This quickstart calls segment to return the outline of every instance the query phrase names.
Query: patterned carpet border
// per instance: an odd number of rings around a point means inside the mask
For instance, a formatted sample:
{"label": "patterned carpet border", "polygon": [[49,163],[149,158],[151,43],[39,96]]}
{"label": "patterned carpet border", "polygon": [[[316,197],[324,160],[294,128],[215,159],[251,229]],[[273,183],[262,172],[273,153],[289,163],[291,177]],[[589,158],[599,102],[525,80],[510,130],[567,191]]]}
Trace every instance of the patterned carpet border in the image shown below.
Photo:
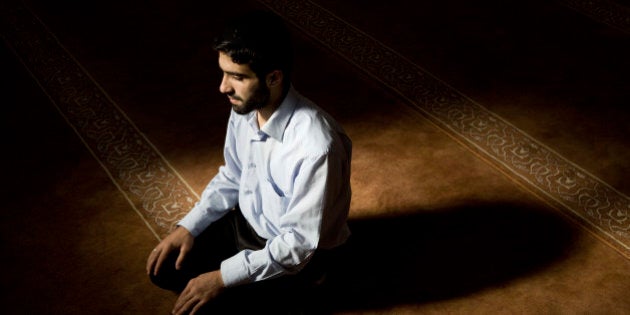
{"label": "patterned carpet border", "polygon": [[559,0],[559,2],[570,8],[571,8],[591,18],[596,21],[603,23],[618,29],[627,33],[630,33],[630,8],[614,2],[606,0]]}
{"label": "patterned carpet border", "polygon": [[516,179],[533,189],[533,192],[556,205],[626,256],[630,258],[630,198],[535,140],[525,133],[449,86],[396,52],[313,2],[305,0],[258,0],[310,36],[404,98],[413,106],[444,130],[503,169],[507,169]]}
{"label": "patterned carpet border", "polygon": [[143,219],[158,239],[165,236],[191,207],[198,198],[194,192],[151,143],[87,72],[59,42],[56,38],[35,15],[20,3],[0,4],[1,20],[0,31],[5,41],[14,51],[56,107],[108,174],[136,211]]}

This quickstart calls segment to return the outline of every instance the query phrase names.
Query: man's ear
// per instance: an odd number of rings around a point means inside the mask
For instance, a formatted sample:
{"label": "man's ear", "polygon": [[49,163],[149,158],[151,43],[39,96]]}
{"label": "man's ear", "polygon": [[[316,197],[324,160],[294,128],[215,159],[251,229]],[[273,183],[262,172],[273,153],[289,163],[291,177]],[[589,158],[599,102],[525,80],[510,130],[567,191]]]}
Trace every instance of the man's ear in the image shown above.
{"label": "man's ear", "polygon": [[276,86],[282,82],[283,78],[283,72],[280,70],[275,70],[266,75],[266,83],[268,87],[272,87]]}

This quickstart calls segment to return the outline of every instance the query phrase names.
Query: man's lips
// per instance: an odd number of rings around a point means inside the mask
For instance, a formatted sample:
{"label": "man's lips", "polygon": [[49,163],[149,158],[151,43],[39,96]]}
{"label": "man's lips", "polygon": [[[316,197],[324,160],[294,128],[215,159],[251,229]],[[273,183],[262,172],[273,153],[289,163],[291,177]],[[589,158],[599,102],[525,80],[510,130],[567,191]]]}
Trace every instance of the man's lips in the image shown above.
{"label": "man's lips", "polygon": [[230,103],[234,104],[241,101],[239,98],[235,98],[235,97],[228,96],[228,98],[230,102]]}

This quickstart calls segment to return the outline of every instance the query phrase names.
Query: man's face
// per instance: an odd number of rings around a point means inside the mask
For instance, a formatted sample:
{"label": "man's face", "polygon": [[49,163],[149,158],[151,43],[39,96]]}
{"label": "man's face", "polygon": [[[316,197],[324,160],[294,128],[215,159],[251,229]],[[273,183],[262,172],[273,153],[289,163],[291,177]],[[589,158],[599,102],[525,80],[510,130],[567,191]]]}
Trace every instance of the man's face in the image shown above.
{"label": "man's face", "polygon": [[249,65],[242,65],[233,62],[231,58],[223,52],[219,52],[219,66],[223,72],[223,77],[219,88],[221,93],[227,95],[234,111],[239,114],[247,114],[254,110],[260,109],[264,107],[268,104],[270,94],[269,89],[264,82],[260,81],[254,72],[250,69]]}

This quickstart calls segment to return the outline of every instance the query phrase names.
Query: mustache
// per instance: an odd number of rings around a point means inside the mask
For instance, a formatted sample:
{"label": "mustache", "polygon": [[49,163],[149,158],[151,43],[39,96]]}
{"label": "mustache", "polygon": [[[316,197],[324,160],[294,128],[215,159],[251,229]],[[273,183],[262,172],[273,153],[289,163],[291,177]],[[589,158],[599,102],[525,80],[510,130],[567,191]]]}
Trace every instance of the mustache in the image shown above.
{"label": "mustache", "polygon": [[231,93],[226,93],[227,96],[232,99],[240,101],[243,101],[243,99],[239,97],[233,92]]}

